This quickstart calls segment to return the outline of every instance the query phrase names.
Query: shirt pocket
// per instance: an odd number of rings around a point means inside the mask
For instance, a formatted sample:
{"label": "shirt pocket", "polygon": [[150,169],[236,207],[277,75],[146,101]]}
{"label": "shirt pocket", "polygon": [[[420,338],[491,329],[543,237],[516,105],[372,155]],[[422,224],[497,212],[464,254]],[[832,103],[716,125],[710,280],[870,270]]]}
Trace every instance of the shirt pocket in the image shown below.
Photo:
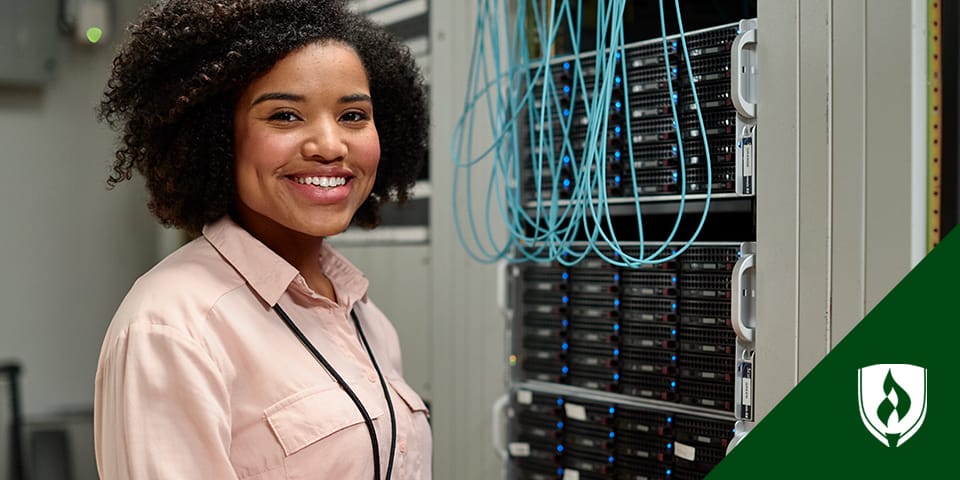
{"label": "shirt pocket", "polygon": [[[286,456],[290,456],[305,448],[349,427],[364,423],[364,419],[356,405],[344,390],[338,386],[332,388],[328,386],[302,391],[288,397],[267,408],[264,412],[268,423],[276,436]],[[368,392],[360,386],[352,387],[357,394],[372,420],[382,416],[382,410],[375,402],[368,399]]]}

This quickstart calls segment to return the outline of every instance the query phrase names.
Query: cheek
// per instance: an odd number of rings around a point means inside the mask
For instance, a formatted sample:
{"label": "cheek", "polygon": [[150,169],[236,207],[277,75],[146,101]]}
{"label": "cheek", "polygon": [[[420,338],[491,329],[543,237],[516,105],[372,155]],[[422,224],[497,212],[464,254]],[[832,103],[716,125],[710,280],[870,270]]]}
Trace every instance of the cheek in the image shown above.
{"label": "cheek", "polygon": [[245,171],[247,175],[252,171],[264,170],[271,171],[281,166],[291,153],[296,151],[297,145],[292,139],[281,135],[271,135],[254,129],[243,132],[244,136],[237,136],[235,142],[236,165],[238,173]]}
{"label": "cheek", "polygon": [[361,157],[365,167],[372,171],[376,171],[380,160],[381,152],[378,134],[374,133],[362,142],[360,147]]}

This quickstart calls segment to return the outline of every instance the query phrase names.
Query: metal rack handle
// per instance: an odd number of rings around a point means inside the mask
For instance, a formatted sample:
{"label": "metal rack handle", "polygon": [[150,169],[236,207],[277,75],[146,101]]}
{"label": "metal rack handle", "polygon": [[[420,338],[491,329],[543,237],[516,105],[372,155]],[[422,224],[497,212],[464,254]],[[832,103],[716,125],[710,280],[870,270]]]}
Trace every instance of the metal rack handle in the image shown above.
{"label": "metal rack handle", "polygon": [[756,104],[745,98],[743,92],[745,87],[744,80],[750,76],[752,72],[742,70],[746,65],[744,61],[744,52],[747,46],[757,43],[757,33],[756,29],[750,29],[743,32],[736,37],[733,43],[731,61],[732,62],[731,69],[735,74],[731,75],[734,93],[732,100],[739,113],[745,117],[752,118],[756,117]]}
{"label": "metal rack handle", "polygon": [[507,302],[509,297],[507,290],[510,286],[507,276],[509,273],[509,264],[506,260],[501,260],[496,263],[496,306],[497,310],[505,319],[510,317],[511,313],[511,309]]}
{"label": "metal rack handle", "polygon": [[505,394],[496,399],[492,405],[492,429],[492,444],[495,451],[502,461],[506,462],[509,457],[506,434],[503,427],[506,417],[506,410],[510,403],[510,394]]}
{"label": "metal rack handle", "polygon": [[731,304],[732,326],[738,338],[745,343],[752,344],[754,339],[754,328],[745,324],[743,316],[745,309],[743,308],[744,296],[742,289],[743,279],[747,271],[752,270],[755,266],[755,254],[751,253],[744,253],[738,260],[733,268],[731,288],[733,296]]}

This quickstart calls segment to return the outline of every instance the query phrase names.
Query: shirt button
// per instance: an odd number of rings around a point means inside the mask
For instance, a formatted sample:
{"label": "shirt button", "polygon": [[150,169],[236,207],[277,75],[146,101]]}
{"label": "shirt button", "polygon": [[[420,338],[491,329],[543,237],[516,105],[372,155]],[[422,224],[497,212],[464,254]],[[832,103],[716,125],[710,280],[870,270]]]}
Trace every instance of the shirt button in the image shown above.
{"label": "shirt button", "polygon": [[375,383],[378,379],[376,374],[372,372],[368,372],[367,376],[367,380],[371,382],[371,383]]}

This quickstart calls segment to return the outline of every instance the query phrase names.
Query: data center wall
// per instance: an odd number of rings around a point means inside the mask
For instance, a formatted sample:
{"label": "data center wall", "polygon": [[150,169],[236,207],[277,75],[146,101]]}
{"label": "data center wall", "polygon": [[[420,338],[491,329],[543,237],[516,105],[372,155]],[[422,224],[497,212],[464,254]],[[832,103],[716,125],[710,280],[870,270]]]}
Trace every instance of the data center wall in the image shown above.
{"label": "data center wall", "polygon": [[923,218],[925,143],[926,74],[924,62],[926,2],[893,0],[834,2],[785,2],[761,0],[758,4],[759,33],[758,56],[763,141],[757,144],[759,158],[765,159],[758,173],[757,240],[758,244],[758,317],[765,321],[758,333],[757,354],[767,367],[757,370],[757,416],[762,419],[896,284],[924,255]]}
{"label": "data center wall", "polygon": [[[429,299],[432,323],[428,338],[434,361],[431,365],[431,423],[433,434],[433,479],[484,480],[502,478],[502,463],[491,447],[491,404],[504,392],[506,380],[504,323],[495,302],[498,280],[496,267],[478,263],[465,252],[457,239],[451,202],[455,171],[452,161],[433,161],[430,165],[432,196],[429,221],[431,258],[428,266],[431,292]],[[452,106],[453,102],[464,98],[470,65],[469,56],[477,14],[475,1],[430,0],[431,94],[430,151],[439,152],[434,159],[446,158],[459,113]],[[486,124],[478,123],[474,134],[478,139],[490,135]],[[421,300],[417,292],[411,292],[411,297]],[[486,187],[478,181],[476,189]],[[403,283],[400,277],[394,280]]]}

